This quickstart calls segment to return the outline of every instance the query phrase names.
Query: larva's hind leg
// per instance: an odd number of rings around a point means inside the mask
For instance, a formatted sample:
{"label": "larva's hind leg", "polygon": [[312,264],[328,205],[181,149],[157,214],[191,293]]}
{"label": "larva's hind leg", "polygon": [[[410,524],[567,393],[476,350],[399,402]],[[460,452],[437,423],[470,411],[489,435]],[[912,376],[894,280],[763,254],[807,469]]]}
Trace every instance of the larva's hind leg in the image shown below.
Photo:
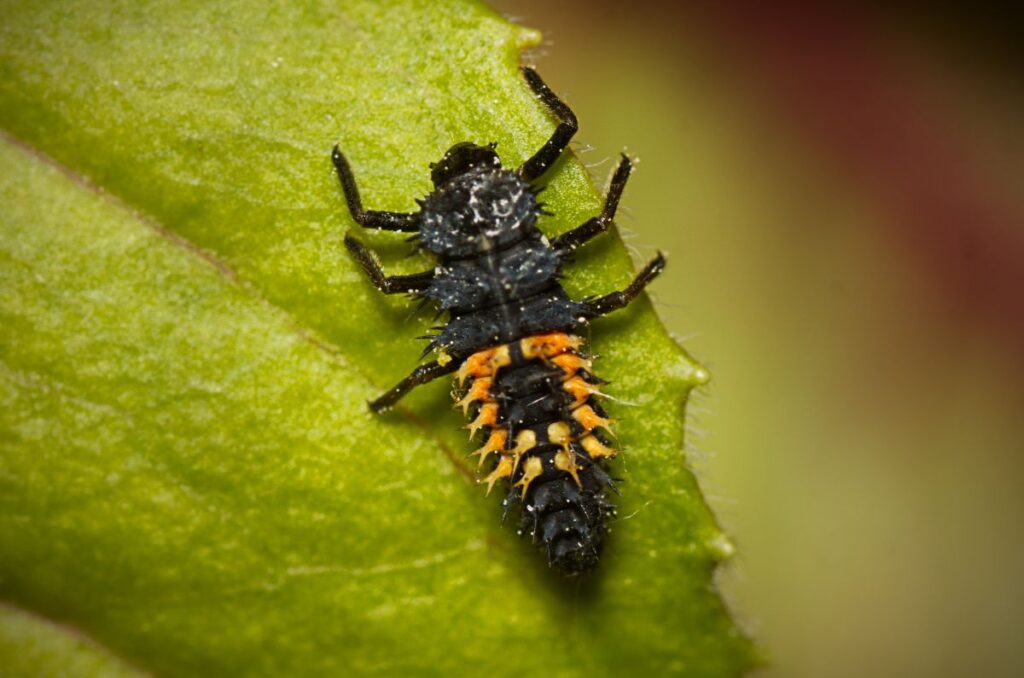
{"label": "larva's hind leg", "polygon": [[452,361],[442,366],[436,360],[418,367],[409,375],[384,394],[369,403],[370,409],[375,412],[381,412],[393,406],[405,395],[415,387],[431,382],[435,379],[455,371],[459,365],[456,361]]}
{"label": "larva's hind leg", "polygon": [[582,302],[583,309],[582,314],[585,318],[590,319],[602,316],[625,307],[631,302],[665,269],[665,259],[661,252],[646,265],[625,290],[613,292],[604,296]]}

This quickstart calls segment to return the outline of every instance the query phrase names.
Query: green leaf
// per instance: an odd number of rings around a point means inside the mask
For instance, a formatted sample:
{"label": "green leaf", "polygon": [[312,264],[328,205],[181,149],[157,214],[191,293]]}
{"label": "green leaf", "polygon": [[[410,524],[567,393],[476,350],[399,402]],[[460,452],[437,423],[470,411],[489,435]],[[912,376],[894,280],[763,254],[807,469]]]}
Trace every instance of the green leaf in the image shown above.
{"label": "green leaf", "polygon": [[[346,255],[341,236],[351,226],[328,156],[337,141],[350,157],[369,207],[406,210],[429,189],[428,165],[456,140],[497,141],[506,164],[517,165],[545,140],[554,123],[517,73],[519,52],[540,38],[471,1],[253,3],[209,2],[7,2],[0,32],[0,201],[0,597],[17,607],[87,636],[132,666],[160,674],[508,674],[601,675],[627,671],[712,676],[738,675],[755,663],[755,651],[731,620],[711,581],[715,565],[731,552],[683,461],[683,403],[690,388],[707,376],[667,335],[646,301],[592,326],[601,374],[610,380],[623,454],[616,469],[624,479],[619,518],[596,576],[569,582],[547,570],[539,553],[498,522],[497,497],[485,498],[463,456],[470,448],[443,383],[426,386],[385,417],[370,415],[364,402],[414,368],[430,314],[412,314],[406,300],[379,297]],[[600,200],[580,163],[569,157],[554,168],[545,198],[556,215],[541,224],[550,233],[562,231],[596,213]],[[569,292],[583,296],[622,287],[632,277],[632,263],[617,237],[589,247],[568,272]],[[393,234],[363,234],[396,273],[430,265]],[[36,617],[7,616],[0,628],[0,663],[12,654]],[[71,665],[88,659],[74,637],[51,644]]]}
{"label": "green leaf", "polygon": [[80,678],[99,677],[136,678],[143,675],[73,629],[57,625],[6,605],[0,604],[0,657],[2,661],[4,676],[30,676],[37,678],[72,676]]}

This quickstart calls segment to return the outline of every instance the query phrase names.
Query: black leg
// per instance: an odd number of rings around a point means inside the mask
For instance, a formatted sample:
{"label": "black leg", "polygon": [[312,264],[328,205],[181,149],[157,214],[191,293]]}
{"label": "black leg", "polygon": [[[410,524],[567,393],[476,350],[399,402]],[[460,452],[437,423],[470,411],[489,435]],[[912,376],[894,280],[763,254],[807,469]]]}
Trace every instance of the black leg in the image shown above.
{"label": "black leg", "polygon": [[553,248],[562,252],[570,252],[594,237],[606,231],[613,221],[621,195],[632,170],[632,163],[624,153],[614,172],[601,214],[591,219],[579,226],[554,238],[551,244]]}
{"label": "black leg", "polygon": [[419,215],[415,213],[404,213],[368,210],[363,209],[355,179],[346,159],[337,146],[332,150],[332,158],[351,214],[354,220],[363,227],[395,231],[412,232],[419,230]]}
{"label": "black leg", "polygon": [[459,366],[459,361],[452,360],[443,366],[434,361],[420,366],[386,393],[374,400],[369,402],[369,406],[372,411],[378,413],[390,408],[407,393],[417,386],[425,384],[435,379],[455,371]]}
{"label": "black leg", "polygon": [[527,181],[533,181],[545,173],[557,160],[579,127],[577,120],[571,109],[554,94],[532,68],[523,67],[522,71],[532,90],[560,121],[554,133],[541,149],[525,162],[518,172]]}
{"label": "black leg", "polygon": [[434,277],[434,271],[429,271],[408,275],[386,276],[369,248],[350,234],[346,233],[344,241],[348,250],[371,280],[377,289],[386,294],[393,294],[407,292],[419,292],[429,287]]}
{"label": "black leg", "polygon": [[590,319],[605,315],[626,306],[638,296],[650,282],[656,278],[662,271],[665,265],[665,257],[659,252],[655,258],[650,261],[624,291],[617,291],[601,297],[584,302],[583,316]]}

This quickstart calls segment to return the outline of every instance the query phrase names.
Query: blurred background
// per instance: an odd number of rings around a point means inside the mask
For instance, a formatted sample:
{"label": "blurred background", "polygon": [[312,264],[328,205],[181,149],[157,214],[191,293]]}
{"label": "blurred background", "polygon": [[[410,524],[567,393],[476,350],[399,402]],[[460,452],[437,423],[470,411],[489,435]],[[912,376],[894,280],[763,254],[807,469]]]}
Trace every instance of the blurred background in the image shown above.
{"label": "blurred background", "polygon": [[653,289],[662,318],[693,354],[711,368],[715,380],[693,402],[688,454],[712,505],[738,544],[738,557],[720,575],[720,583],[741,620],[773,656],[769,676],[1024,676],[1024,416],[1024,42],[1020,41],[1021,16],[988,2],[918,14],[885,8],[738,2],[686,6],[681,3],[512,0],[492,2],[504,14],[545,32],[546,46],[530,58],[581,118],[576,150],[603,187],[616,153],[625,147],[642,161],[626,192],[618,223],[640,260],[660,247],[670,255],[670,267]]}

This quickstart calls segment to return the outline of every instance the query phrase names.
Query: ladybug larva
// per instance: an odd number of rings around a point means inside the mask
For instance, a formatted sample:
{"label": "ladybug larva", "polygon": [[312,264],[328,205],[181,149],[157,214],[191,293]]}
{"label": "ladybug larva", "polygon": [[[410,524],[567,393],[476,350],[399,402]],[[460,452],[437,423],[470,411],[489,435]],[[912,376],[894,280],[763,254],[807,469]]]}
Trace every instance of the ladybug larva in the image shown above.
{"label": "ladybug larva", "polygon": [[439,358],[423,365],[369,405],[376,413],[388,409],[414,387],[455,372],[457,406],[471,416],[470,437],[480,437],[479,463],[488,492],[499,482],[507,488],[506,509],[519,505],[522,531],[545,547],[550,565],[569,576],[594,569],[614,506],[605,495],[613,486],[605,465],[616,453],[606,432],[611,422],[599,403],[602,381],[596,375],[579,333],[593,319],[626,306],[664,269],[664,257],[659,253],[624,290],[585,300],[572,300],[558,282],[563,264],[574,250],[609,228],[632,166],[625,154],[615,169],[601,214],[549,241],[535,225],[542,210],[534,184],[557,160],[578,128],[575,116],[531,68],[522,68],[529,86],[560,122],[550,139],[517,170],[503,168],[493,143],[483,146],[468,142],[454,144],[430,170],[434,191],[418,202],[420,210],[411,214],[364,209],[346,157],[335,146],[332,156],[351,215],[362,227],[412,233],[419,246],[438,257],[435,269],[410,275],[386,276],[371,251],[348,232],[344,244],[376,287],[385,294],[408,293],[434,304],[448,314],[448,322],[430,337],[424,356],[434,351]]}

